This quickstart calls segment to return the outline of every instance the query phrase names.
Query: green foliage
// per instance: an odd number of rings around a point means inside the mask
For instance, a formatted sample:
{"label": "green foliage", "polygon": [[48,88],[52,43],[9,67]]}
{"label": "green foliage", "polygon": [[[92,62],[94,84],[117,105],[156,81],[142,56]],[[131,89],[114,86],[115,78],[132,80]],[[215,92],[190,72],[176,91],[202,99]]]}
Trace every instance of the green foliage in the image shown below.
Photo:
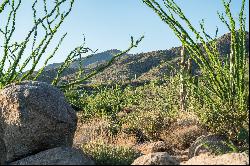
{"label": "green foliage", "polygon": [[176,89],[178,77],[167,77],[164,84],[159,84],[156,82],[151,82],[150,84],[146,85],[136,88],[136,91],[140,97],[137,100],[137,104],[134,108],[134,111],[129,114],[121,119],[123,127],[123,129],[130,130],[132,133],[140,131],[147,139],[152,140],[158,140],[160,131],[166,129],[172,121],[176,117],[178,109],[178,96],[176,96],[177,87]]}
{"label": "green foliage", "polygon": [[153,110],[167,112],[173,112],[178,110],[178,96],[176,95],[178,88],[178,82],[178,78],[176,77],[167,77],[164,84],[159,84],[156,82],[151,82],[150,84],[140,87],[136,88],[141,97],[140,100],[137,110],[149,111]]}
{"label": "green foliage", "polygon": [[84,152],[92,157],[96,164],[99,165],[131,165],[134,160],[140,156],[140,153],[139,153],[133,149],[128,147],[119,146],[109,145],[105,143],[98,141],[100,142],[91,142],[82,146]]}
{"label": "green foliage", "polygon": [[167,112],[173,114],[178,110],[178,97],[176,94],[178,84],[178,77],[169,77],[165,79],[165,84],[159,84],[156,82],[151,82],[150,84],[138,87],[134,87],[128,86],[126,88],[122,88],[122,86],[117,85],[110,87],[99,87],[94,90],[89,94],[85,91],[80,92],[76,93],[74,91],[67,93],[68,99],[71,99],[70,95],[75,97],[72,97],[72,102],[74,99],[74,103],[80,107],[84,114],[94,116],[94,115],[103,116],[115,116],[118,112],[123,111],[130,110],[130,112],[139,111],[152,111]]}
{"label": "green foliage", "polygon": [[[238,17],[239,29],[236,31],[236,22],[232,15],[230,8],[230,1],[228,2],[222,0],[225,8],[225,13],[229,21],[227,21],[223,14],[218,14],[220,19],[228,28],[231,33],[231,54],[222,59],[218,50],[216,39],[218,30],[217,29],[215,39],[211,37],[205,32],[204,21],[200,22],[201,33],[197,31],[184,14],[179,6],[172,0],[165,0],[163,8],[156,0],[144,0],[142,1],[157,13],[162,20],[171,28],[187,50],[190,56],[198,65],[201,72],[201,76],[199,76],[199,81],[194,81],[195,78],[189,80],[190,89],[189,87],[190,94],[194,94],[195,98],[198,98],[200,107],[201,109],[197,109],[197,112],[204,124],[205,124],[214,132],[228,135],[232,138],[236,138],[236,136],[239,131],[248,120],[248,101],[249,94],[247,82],[245,75],[247,63],[246,62],[246,42],[245,23],[246,19],[244,14],[245,0],[242,0],[242,6]],[[186,25],[184,26],[177,20],[180,20]],[[194,39],[190,36],[195,36],[195,39]]]}
{"label": "green foliage", "polygon": [[88,97],[88,93],[86,91],[76,90],[67,90],[66,92],[65,90],[65,94],[64,92],[66,98],[71,105],[75,110],[76,111],[82,111],[82,110],[86,104],[86,103],[83,99],[87,98]]}
{"label": "green foliage", "polygon": [[239,153],[244,152],[249,153],[249,142],[248,138],[249,138],[247,134],[249,133],[245,133],[246,131],[241,130],[242,133],[240,133],[239,132],[238,137],[242,137],[237,140],[241,140],[243,141],[241,145],[238,144],[240,143],[236,143],[230,140],[222,141],[221,143],[225,146],[217,146],[206,142],[202,145],[205,147],[211,152],[217,155],[221,155],[227,153]]}
{"label": "green foliage", "polygon": [[244,128],[241,128],[239,133],[237,137],[238,137],[238,139],[241,143],[245,143],[249,145],[249,127],[248,129]]}
{"label": "green foliage", "polygon": [[75,106],[79,108],[81,115],[82,119],[87,119],[95,117],[106,117],[110,118],[116,131],[118,131],[121,129],[135,131],[140,131],[149,139],[157,139],[158,135],[161,130],[165,129],[176,116],[178,108],[177,106],[178,98],[175,94],[177,83],[178,77],[171,77],[166,79],[166,83],[161,85],[155,82],[139,87],[131,87],[129,86],[124,89],[118,85],[109,87],[100,87],[93,90],[89,93],[85,91],[80,92],[70,91],[66,93],[68,100]]}
{"label": "green foliage", "polygon": [[244,151],[248,153],[249,155],[249,126],[247,126],[245,127],[240,129],[240,131],[238,135],[237,134],[237,139],[239,142],[237,143],[241,146],[239,146],[239,151]]}
{"label": "green foliage", "polygon": [[239,151],[237,147],[237,146],[234,145],[232,141],[224,141],[221,143],[225,145],[222,147],[223,146],[212,145],[214,144],[204,143],[203,145],[207,150],[208,148],[210,152],[216,155],[220,155],[228,153],[238,153]]}
{"label": "green foliage", "polygon": [[116,114],[126,108],[128,108],[136,104],[139,97],[137,91],[133,91],[131,87],[128,87],[124,89],[117,85],[110,87],[102,87],[98,88],[95,90],[90,94],[89,94],[85,91],[80,92],[78,91],[70,91],[66,93],[67,98],[69,99],[72,104],[80,108],[83,112],[83,117],[89,118],[95,116],[103,117],[104,116],[116,116]]}
{"label": "green foliage", "polygon": [[133,112],[127,116],[122,119],[122,130],[127,133],[132,134],[136,134],[138,138],[142,137],[141,138],[145,137],[145,139],[152,140],[158,140],[160,132],[168,127],[171,122],[171,117],[167,112],[151,110],[152,111],[139,111]]}

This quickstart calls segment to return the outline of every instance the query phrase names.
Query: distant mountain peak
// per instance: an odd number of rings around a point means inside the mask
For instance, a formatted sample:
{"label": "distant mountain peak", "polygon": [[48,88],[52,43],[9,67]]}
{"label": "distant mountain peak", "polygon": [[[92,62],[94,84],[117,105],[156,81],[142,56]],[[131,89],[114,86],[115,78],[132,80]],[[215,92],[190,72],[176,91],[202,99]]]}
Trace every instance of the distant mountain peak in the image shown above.
{"label": "distant mountain peak", "polygon": [[[104,63],[102,62],[109,61],[114,55],[123,52],[117,49],[111,49],[109,50],[98,53],[93,54],[87,57],[83,57],[82,59],[82,63],[83,67],[86,67],[90,65],[98,65],[100,63]],[[54,64],[50,64],[45,67],[45,71],[50,70],[52,70],[58,68],[63,63],[52,63]],[[73,61],[71,65],[70,64],[70,68],[78,68],[79,66],[80,60],[78,59],[74,61]]]}

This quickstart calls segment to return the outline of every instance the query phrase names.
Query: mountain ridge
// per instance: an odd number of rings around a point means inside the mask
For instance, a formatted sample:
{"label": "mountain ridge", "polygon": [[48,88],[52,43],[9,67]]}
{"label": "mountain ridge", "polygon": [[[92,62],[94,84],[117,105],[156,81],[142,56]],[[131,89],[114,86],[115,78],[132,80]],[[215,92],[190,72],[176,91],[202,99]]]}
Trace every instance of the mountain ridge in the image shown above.
{"label": "mountain ridge", "polygon": [[[117,83],[129,81],[133,80],[142,81],[147,81],[161,78],[165,75],[169,75],[172,69],[170,66],[178,67],[179,57],[180,59],[181,46],[177,47],[173,47],[170,49],[153,51],[144,53],[134,54],[127,54],[117,59],[110,67],[106,69],[89,80],[90,83],[102,83],[113,82]],[[87,61],[84,65],[87,74],[92,71],[97,67],[105,63],[112,58],[110,51],[115,50],[113,53],[118,53],[121,51],[116,49],[111,49],[113,50],[108,50],[101,53],[95,54],[91,56],[93,57],[97,56],[97,61],[92,60],[87,63]],[[225,56],[229,55],[230,51],[230,33],[228,33],[223,35],[217,39],[217,46],[219,51],[221,55]],[[72,68],[71,66],[62,76],[63,81],[73,77],[76,73],[79,62],[75,61]],[[249,34],[250,33],[246,32],[246,44],[248,55],[249,53]],[[42,75],[55,75],[49,73],[55,73],[55,68],[46,72],[48,73]],[[196,70],[197,66],[193,65],[193,70]],[[46,81],[46,79],[41,79],[42,81]],[[101,57],[106,55],[108,57]]]}
{"label": "mountain ridge", "polygon": [[[109,49],[111,50],[104,51],[100,53],[92,54],[86,57],[81,58],[83,63],[82,66],[83,67],[87,67],[87,66],[98,62],[110,60],[114,55],[120,53],[121,51],[117,49]],[[59,63],[55,63],[47,65],[44,70],[46,71],[52,69],[54,69],[59,67],[61,67],[59,66],[63,64],[63,62]],[[79,58],[76,60],[74,60],[70,66],[70,68],[78,68],[79,62],[80,61]]]}

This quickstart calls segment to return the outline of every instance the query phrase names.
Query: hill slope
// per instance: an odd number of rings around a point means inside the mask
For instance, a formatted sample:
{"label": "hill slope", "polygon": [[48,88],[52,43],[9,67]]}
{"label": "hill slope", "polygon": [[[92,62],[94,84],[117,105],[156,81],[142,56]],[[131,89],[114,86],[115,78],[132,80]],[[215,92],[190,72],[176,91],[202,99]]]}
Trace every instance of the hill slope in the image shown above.
{"label": "hill slope", "polygon": [[[169,66],[177,67],[179,60],[181,51],[181,47],[173,47],[172,49],[166,50],[153,51],[151,52],[138,54],[121,59],[117,61],[110,67],[103,72],[99,74],[94,78],[95,82],[100,82],[109,81],[122,82],[137,78],[137,81],[146,81],[156,79],[160,79],[163,75],[167,75],[171,74],[172,68]],[[222,56],[228,56],[230,53],[230,34],[228,33],[218,38],[217,45],[219,51]],[[247,41],[246,39],[247,52],[249,52],[249,35],[247,31]],[[193,65],[193,70],[197,70],[197,65]]]}
{"label": "hill slope", "polygon": [[[134,81],[143,82],[156,79],[160,79],[163,75],[167,75],[171,74],[172,68],[169,66],[177,67],[178,65],[181,49],[181,47],[174,47],[168,50],[161,50],[131,55],[125,55],[121,57],[108,68],[103,71],[103,72],[98,74],[89,81],[95,83],[100,83],[115,82],[117,83]],[[111,50],[101,53],[95,54],[88,59],[83,60],[83,65],[86,69],[86,73],[90,72],[100,65],[101,65],[111,59],[113,55],[119,53],[119,50]],[[228,33],[218,38],[218,49],[222,56],[228,56],[230,52],[230,34]],[[59,64],[54,64],[54,66],[52,65],[47,66],[47,69],[39,79],[46,82],[50,81],[53,76],[55,76],[56,70]],[[65,80],[74,77],[75,74],[79,65],[79,61],[75,61],[64,73],[62,79]],[[246,42],[247,48],[247,52],[249,52],[249,35],[247,31],[247,38]],[[197,70],[197,66],[193,65],[193,71]]]}

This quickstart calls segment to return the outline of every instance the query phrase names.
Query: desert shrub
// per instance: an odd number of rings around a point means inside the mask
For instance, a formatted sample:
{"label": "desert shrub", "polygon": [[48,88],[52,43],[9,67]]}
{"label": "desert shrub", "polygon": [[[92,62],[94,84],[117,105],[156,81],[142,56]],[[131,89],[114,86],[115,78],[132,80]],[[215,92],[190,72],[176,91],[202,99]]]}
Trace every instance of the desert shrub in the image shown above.
{"label": "desert shrub", "polygon": [[74,108],[75,111],[82,111],[82,107],[83,109],[85,104],[81,98],[84,98],[88,96],[88,93],[86,91],[76,90],[78,91],[73,90],[69,90],[64,93],[67,100],[71,105],[73,109]]}
{"label": "desert shrub", "polygon": [[131,148],[132,147],[117,146],[109,144],[107,144],[101,141],[95,141],[97,142],[92,142],[82,145],[82,148],[84,152],[88,155],[90,155],[97,165],[131,165],[134,160],[140,156],[140,153]]}
{"label": "desert shrub", "polygon": [[167,77],[164,84],[152,82],[150,84],[139,87],[132,87],[130,86],[123,88],[117,85],[109,87],[102,87],[102,86],[95,88],[90,92],[84,91],[75,93],[74,91],[66,94],[67,98],[71,100],[70,102],[77,106],[79,113],[79,117],[85,121],[94,117],[107,118],[110,120],[112,133],[114,135],[125,130],[131,134],[137,134],[137,137],[140,137],[140,133],[146,137],[144,138],[154,140],[158,138],[160,131],[164,129],[177,117],[178,103],[178,96],[175,95],[178,77]]}
{"label": "desert shrub", "polygon": [[[211,132],[216,133],[224,134],[234,139],[237,139],[237,135],[241,129],[245,128],[243,127],[249,124],[248,119],[248,114],[246,110],[245,111],[241,110],[233,111],[232,110],[230,103],[222,102],[224,103],[218,101],[220,101],[220,100],[214,96],[214,100],[218,100],[216,104],[216,107],[209,107],[207,104],[209,103],[205,103],[207,101],[201,101],[201,99],[193,98],[192,105],[193,103],[193,109],[194,111],[198,116],[201,122],[207,126]],[[202,102],[204,102],[204,104],[199,103]],[[233,126],[229,128],[228,126]]]}
{"label": "desert shrub", "polygon": [[231,1],[222,0],[227,18],[222,14],[218,13],[219,17],[231,33],[231,53],[222,59],[217,47],[217,28],[215,38],[212,38],[205,30],[204,21],[200,22],[201,32],[197,31],[184,14],[180,7],[172,0],[165,0],[162,5],[155,0],[142,0],[148,6],[171,28],[187,50],[191,58],[196,62],[199,67],[201,72],[198,81],[194,78],[189,79],[189,88],[190,94],[195,94],[194,98],[198,99],[198,103],[201,109],[197,109],[196,111],[203,123],[209,127],[212,132],[224,134],[235,140],[240,129],[246,124],[248,124],[248,102],[249,94],[247,82],[245,75],[247,63],[246,62],[246,34],[245,30],[246,24],[246,18],[244,14],[245,4],[245,0],[242,0],[242,4],[237,21],[239,23],[238,30],[237,28],[235,19],[232,14],[230,7]]}
{"label": "desert shrub", "polygon": [[178,106],[179,100],[176,94],[178,89],[178,82],[179,76],[174,76],[172,77],[165,77],[163,82],[163,84],[154,81],[147,85],[142,86],[137,88],[136,89],[139,94],[140,98],[138,100],[138,105],[134,106],[134,111],[123,118],[121,123],[127,130],[131,130],[133,132],[141,132],[147,139],[152,140],[158,140],[160,132],[168,127],[170,123],[176,119],[178,114]]}
{"label": "desert shrub", "polygon": [[178,110],[179,100],[177,93],[178,93],[178,83],[179,77],[177,76],[173,76],[169,77],[166,77],[162,79],[164,80],[162,84],[156,81],[150,82],[152,83],[137,88],[137,90],[140,95],[139,105],[137,106],[137,110],[141,110],[146,111],[155,110],[159,111],[168,112],[172,114],[177,113]]}
{"label": "desert shrub", "polygon": [[141,110],[143,111],[136,111],[129,114],[122,119],[122,130],[127,133],[137,135],[138,139],[139,140],[144,139],[141,141],[146,140],[155,140],[159,139],[159,135],[161,131],[167,128],[171,122],[172,119],[169,117],[171,117],[168,112],[150,110],[152,111],[145,111]]}
{"label": "desert shrub", "polygon": [[131,87],[127,87],[123,89],[118,85],[114,85],[116,86],[108,87],[102,87],[98,88],[90,94],[85,91],[79,92],[73,92],[66,94],[71,101],[73,103],[79,107],[82,112],[83,116],[83,117],[90,118],[96,116],[101,117],[106,116],[115,118],[118,112],[122,111],[123,109],[127,109],[137,104],[139,96],[137,92],[138,91],[133,91]]}
{"label": "desert shrub", "polygon": [[207,132],[199,122],[197,116],[193,115],[195,114],[191,112],[182,112],[177,116],[175,121],[171,122],[170,126],[165,130],[162,131],[160,135],[160,139],[164,141],[169,149],[175,151],[176,149],[180,150],[184,150],[186,149],[199,137],[207,134]]}
{"label": "desert shrub", "polygon": [[142,86],[138,87],[133,87],[129,86],[125,88],[120,87],[122,86],[103,87],[97,88],[89,93],[85,91],[78,93],[73,93],[66,94],[73,104],[74,103],[81,111],[81,119],[90,119],[94,117],[108,117],[113,123],[114,131],[118,132],[123,126],[127,126],[127,130],[141,131],[149,139],[157,139],[158,135],[162,129],[169,125],[170,121],[174,120],[177,116],[178,104],[178,96],[175,95],[178,88],[176,88],[178,80],[178,76],[174,77],[165,77],[165,83],[163,84],[155,82]]}
{"label": "desert shrub", "polygon": [[249,136],[246,130],[241,130],[237,137],[239,137],[238,139],[242,141],[240,145],[239,146],[238,142],[231,141],[230,139],[226,139],[226,140],[220,142],[222,146],[215,145],[211,143],[207,142],[205,142],[201,145],[203,146],[207,149],[212,153],[219,155],[227,153],[240,153],[242,152],[249,153]]}

